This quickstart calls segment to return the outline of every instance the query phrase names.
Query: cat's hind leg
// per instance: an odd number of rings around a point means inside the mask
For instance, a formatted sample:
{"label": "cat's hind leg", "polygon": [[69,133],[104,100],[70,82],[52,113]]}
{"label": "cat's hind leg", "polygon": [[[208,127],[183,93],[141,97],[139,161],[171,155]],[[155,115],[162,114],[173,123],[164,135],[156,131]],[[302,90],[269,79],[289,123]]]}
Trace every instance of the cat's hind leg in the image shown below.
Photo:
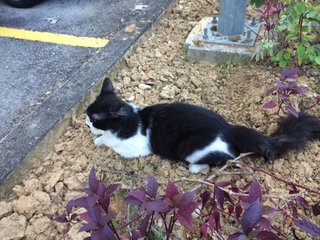
{"label": "cat's hind leg", "polygon": [[207,164],[189,164],[189,172],[192,173],[198,173],[209,167],[209,165]]}
{"label": "cat's hind leg", "polygon": [[233,159],[234,158],[230,155],[224,153],[218,152],[214,152],[216,153],[211,153],[207,155],[195,163],[190,163],[189,165],[189,169],[190,173],[198,173],[202,171],[210,166],[216,166],[220,165],[225,164],[227,160]]}
{"label": "cat's hind leg", "polygon": [[210,166],[217,166],[225,164],[227,161],[233,159],[234,157],[228,154],[220,152],[214,152],[207,155],[195,163],[198,164],[206,164]]}
{"label": "cat's hind leg", "polygon": [[233,153],[230,149],[232,148],[220,135],[212,136],[213,134],[209,132],[198,132],[197,135],[190,136],[181,142],[178,148],[179,159],[183,160],[189,163],[189,171],[192,173],[196,173],[201,171],[210,166],[215,166],[223,164],[228,160],[234,158]]}

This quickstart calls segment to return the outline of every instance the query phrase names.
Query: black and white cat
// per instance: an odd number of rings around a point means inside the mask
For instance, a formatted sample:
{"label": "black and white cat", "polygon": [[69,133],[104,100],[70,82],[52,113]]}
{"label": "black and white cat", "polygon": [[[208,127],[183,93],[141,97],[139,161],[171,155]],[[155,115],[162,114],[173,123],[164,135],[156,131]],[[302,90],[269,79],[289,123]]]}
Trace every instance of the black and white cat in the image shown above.
{"label": "black and white cat", "polygon": [[208,167],[223,164],[228,160],[236,157],[245,152],[252,152],[263,157],[267,160],[272,160],[290,149],[298,149],[304,147],[309,140],[320,139],[320,118],[303,113],[297,118],[290,115],[283,120],[274,134],[266,136],[255,130],[240,126],[232,125],[226,122],[221,116],[214,112],[201,107],[187,104],[177,103],[159,104],[142,108],[123,101],[116,96],[111,81],[107,78],[103,84],[101,92],[94,102],[88,107],[86,122],[95,137],[94,144],[99,145],[106,145],[122,156],[128,158],[140,157],[155,154],[167,159],[184,161],[189,164],[189,171],[196,174]]}

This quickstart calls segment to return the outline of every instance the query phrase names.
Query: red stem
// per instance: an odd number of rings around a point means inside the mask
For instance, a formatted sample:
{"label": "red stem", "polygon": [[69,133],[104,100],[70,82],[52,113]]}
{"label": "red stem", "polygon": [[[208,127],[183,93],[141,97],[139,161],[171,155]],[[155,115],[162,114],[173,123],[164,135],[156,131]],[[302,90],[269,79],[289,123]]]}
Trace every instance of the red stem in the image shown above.
{"label": "red stem", "polygon": [[169,230],[169,235],[167,235],[167,240],[169,240],[170,235],[172,234],[175,221],[174,219],[175,217],[175,209],[173,213],[173,214],[170,219]]}
{"label": "red stem", "polygon": [[247,167],[255,171],[263,172],[264,173],[279,181],[284,183],[288,185],[293,185],[300,188],[304,189],[310,192],[314,193],[318,195],[320,195],[320,192],[312,189],[306,186],[296,183],[292,181],[290,181],[283,179],[280,177],[276,176],[276,175],[271,173],[264,169],[259,168],[252,166],[246,164],[241,162],[238,162],[238,164],[243,165],[241,166]]}
{"label": "red stem", "polygon": [[151,229],[154,216],[154,211],[151,217],[151,219],[148,229],[147,233],[148,232],[147,238],[148,240],[151,235],[150,233]]}
{"label": "red stem", "polygon": [[122,225],[116,229],[116,233],[117,232],[123,228],[133,223],[142,217],[141,213],[140,215],[139,215],[131,221],[123,225]]}
{"label": "red stem", "polygon": [[112,222],[111,221],[110,225],[113,231],[117,238],[117,239],[121,240],[120,236],[118,235],[117,231],[114,226]]}

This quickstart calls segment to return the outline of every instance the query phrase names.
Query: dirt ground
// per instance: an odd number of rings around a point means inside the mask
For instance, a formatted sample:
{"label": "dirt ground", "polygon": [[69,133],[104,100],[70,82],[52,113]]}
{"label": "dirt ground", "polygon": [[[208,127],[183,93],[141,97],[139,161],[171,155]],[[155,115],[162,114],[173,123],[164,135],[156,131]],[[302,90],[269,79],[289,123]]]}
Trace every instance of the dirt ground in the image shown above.
{"label": "dirt ground", "polygon": [[[260,106],[269,99],[265,93],[281,70],[270,64],[241,63],[216,65],[194,62],[186,56],[183,50],[183,44],[188,34],[195,24],[203,17],[216,14],[216,4],[203,0],[192,1],[178,0],[172,8],[140,42],[132,54],[126,57],[124,66],[115,74],[114,84],[120,96],[124,99],[144,106],[161,102],[171,102],[176,101],[192,103],[212,109],[226,118],[230,123],[244,125],[269,134],[276,128],[278,117],[273,110],[265,110]],[[155,156],[133,159],[124,159],[107,148],[94,146],[90,132],[84,121],[84,114],[73,115],[72,123],[53,146],[47,146],[51,152],[43,159],[37,159],[42,165],[31,170],[19,185],[14,186],[11,194],[0,202],[0,239],[83,239],[84,235],[76,233],[79,226],[74,226],[66,237],[62,235],[63,226],[53,221],[54,217],[64,212],[66,201],[82,195],[81,191],[87,184],[87,179],[90,168],[95,165],[101,179],[106,182],[120,182],[126,187],[132,188],[145,181],[147,175],[154,174],[158,181],[165,183],[168,179],[177,180],[183,177],[191,179],[203,179],[212,174],[215,168],[192,176],[185,165],[181,163],[173,163]],[[272,163],[266,163],[262,159],[252,157],[245,160],[252,164],[264,168],[285,179],[294,181],[320,191],[320,146],[318,141],[309,144],[305,150],[299,152],[293,151]],[[319,70],[300,71],[298,83],[309,88],[308,96],[320,92]],[[269,194],[288,194],[288,187],[260,173],[252,173],[265,187]],[[305,194],[306,199],[313,203],[319,201],[319,195]],[[224,175],[220,179],[233,178],[237,180],[251,178],[247,176]],[[320,226],[320,218],[308,214],[313,222]],[[304,239],[312,239],[298,231],[297,235]],[[320,117],[320,108],[312,111]],[[294,237],[288,233],[288,240]],[[186,189],[192,186],[184,184]]]}

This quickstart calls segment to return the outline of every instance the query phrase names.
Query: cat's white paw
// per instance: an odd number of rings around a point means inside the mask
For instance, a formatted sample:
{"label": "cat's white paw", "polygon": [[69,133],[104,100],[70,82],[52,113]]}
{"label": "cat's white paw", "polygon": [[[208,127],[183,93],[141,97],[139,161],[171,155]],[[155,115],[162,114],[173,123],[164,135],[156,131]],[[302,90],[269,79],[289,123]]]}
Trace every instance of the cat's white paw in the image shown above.
{"label": "cat's white paw", "polygon": [[189,169],[190,173],[198,173],[209,167],[209,165],[207,164],[189,164]]}
{"label": "cat's white paw", "polygon": [[104,144],[103,137],[101,137],[103,136],[99,137],[94,140],[94,144],[97,146],[105,145]]}

